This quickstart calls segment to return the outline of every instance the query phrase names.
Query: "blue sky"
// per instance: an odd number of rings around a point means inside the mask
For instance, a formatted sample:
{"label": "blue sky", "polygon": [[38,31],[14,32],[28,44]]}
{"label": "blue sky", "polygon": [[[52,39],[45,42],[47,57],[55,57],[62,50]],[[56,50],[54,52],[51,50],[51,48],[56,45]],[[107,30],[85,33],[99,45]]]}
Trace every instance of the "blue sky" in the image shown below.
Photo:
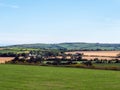
{"label": "blue sky", "polygon": [[51,43],[72,42],[91,42],[110,43],[120,43],[120,39],[119,41],[120,35],[120,5],[120,1],[118,0],[0,0],[0,44],[4,44],[4,45],[8,44],[12,44],[33,43]]}

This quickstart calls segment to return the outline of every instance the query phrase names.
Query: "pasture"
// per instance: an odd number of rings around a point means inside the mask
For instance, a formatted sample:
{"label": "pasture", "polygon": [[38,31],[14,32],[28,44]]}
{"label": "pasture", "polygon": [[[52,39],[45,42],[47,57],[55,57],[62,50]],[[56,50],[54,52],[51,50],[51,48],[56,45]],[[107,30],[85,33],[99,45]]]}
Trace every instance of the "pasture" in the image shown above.
{"label": "pasture", "polygon": [[51,67],[35,66],[15,65],[1,64],[0,67],[0,90],[119,90],[120,88],[120,79],[119,81],[120,76],[120,72],[116,71],[95,70],[85,69],[72,68],[56,67]]}
{"label": "pasture", "polygon": [[0,48],[0,53],[13,53],[17,54],[24,53],[29,53],[29,51],[33,50],[37,50],[39,49],[26,48]]}

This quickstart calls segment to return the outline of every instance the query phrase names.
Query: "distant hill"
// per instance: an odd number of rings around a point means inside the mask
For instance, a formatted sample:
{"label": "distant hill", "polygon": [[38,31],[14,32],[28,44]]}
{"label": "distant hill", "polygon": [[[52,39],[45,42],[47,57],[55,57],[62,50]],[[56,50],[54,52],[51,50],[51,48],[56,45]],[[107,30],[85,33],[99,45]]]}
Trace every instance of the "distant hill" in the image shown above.
{"label": "distant hill", "polygon": [[43,44],[40,43],[36,44],[26,44],[18,45],[6,46],[9,48],[35,48],[50,49],[59,49],[74,50],[120,50],[120,44],[109,44],[95,43],[66,43],[52,44]]}

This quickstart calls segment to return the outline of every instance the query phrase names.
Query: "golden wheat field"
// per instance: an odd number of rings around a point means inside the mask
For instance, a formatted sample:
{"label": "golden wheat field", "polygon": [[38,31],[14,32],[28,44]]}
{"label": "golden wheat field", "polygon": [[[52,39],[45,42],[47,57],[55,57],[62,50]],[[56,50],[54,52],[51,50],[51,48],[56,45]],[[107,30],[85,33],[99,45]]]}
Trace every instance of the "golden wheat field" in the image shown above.
{"label": "golden wheat field", "polygon": [[6,61],[10,61],[15,57],[0,57],[0,63],[5,63]]}
{"label": "golden wheat field", "polygon": [[79,53],[83,53],[84,55],[91,56],[113,56],[113,57],[117,55],[118,54],[120,54],[120,51],[75,51],[71,52],[66,52],[66,54],[72,54]]}
{"label": "golden wheat field", "polygon": [[83,56],[83,59],[85,59],[89,60],[97,58],[101,60],[106,60],[119,59],[120,61],[120,58],[107,57],[99,57],[95,56],[97,57],[87,56]]}
{"label": "golden wheat field", "polygon": [[[111,60],[112,59],[116,59],[116,57],[119,53],[120,55],[120,51],[75,51],[71,52],[66,52],[66,54],[72,54],[79,53],[83,53],[83,59],[88,59],[88,60],[96,58],[103,59]],[[118,58],[117,57],[117,59],[118,59]]]}
{"label": "golden wheat field", "polygon": [[4,50],[4,48],[0,48],[0,50]]}

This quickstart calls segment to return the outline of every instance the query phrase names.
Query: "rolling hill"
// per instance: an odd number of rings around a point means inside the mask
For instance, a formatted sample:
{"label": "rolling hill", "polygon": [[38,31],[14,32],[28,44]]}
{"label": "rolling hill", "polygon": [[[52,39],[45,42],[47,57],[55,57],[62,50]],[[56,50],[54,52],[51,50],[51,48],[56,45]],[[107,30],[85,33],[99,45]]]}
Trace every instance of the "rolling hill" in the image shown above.
{"label": "rolling hill", "polygon": [[35,44],[27,44],[15,45],[7,46],[7,48],[35,48],[50,49],[57,49],[72,50],[120,50],[120,44],[110,44],[96,43],[66,43],[52,44],[44,44],[39,43]]}

